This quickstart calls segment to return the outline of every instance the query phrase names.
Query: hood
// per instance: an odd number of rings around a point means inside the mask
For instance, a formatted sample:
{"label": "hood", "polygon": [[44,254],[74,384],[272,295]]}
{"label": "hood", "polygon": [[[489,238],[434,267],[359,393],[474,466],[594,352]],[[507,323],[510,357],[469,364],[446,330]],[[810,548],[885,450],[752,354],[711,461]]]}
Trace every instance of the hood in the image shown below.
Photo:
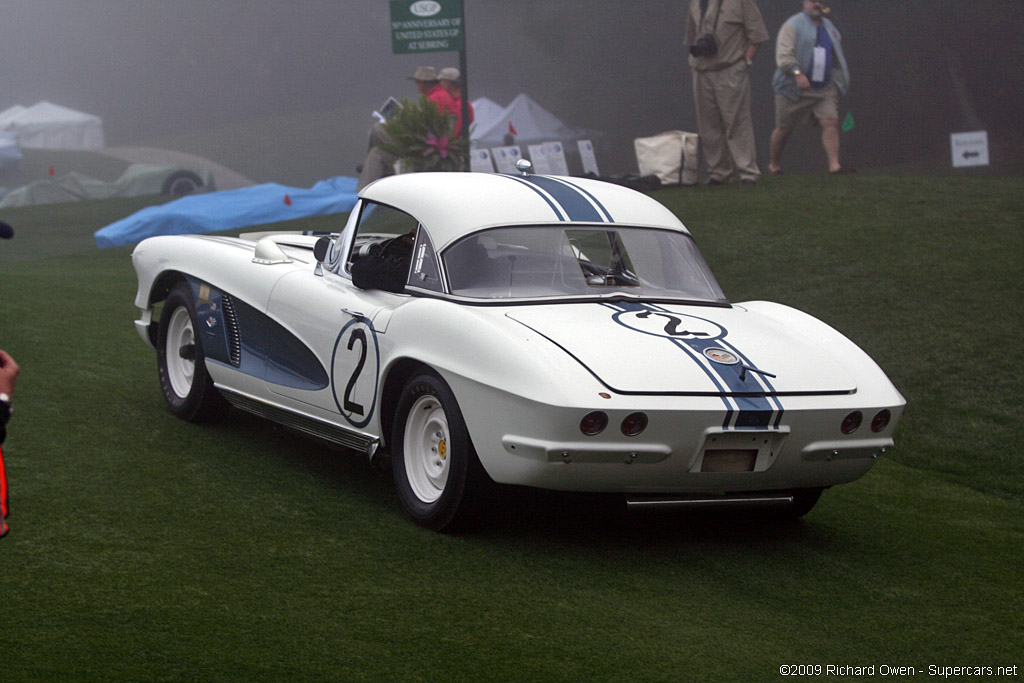
{"label": "hood", "polygon": [[682,305],[622,303],[590,303],[565,305],[521,307],[505,315],[549,339],[584,366],[612,391],[628,394],[723,395],[765,395],[854,393],[856,382],[834,356],[792,327],[787,327],[767,316],[740,308],[699,307]]}

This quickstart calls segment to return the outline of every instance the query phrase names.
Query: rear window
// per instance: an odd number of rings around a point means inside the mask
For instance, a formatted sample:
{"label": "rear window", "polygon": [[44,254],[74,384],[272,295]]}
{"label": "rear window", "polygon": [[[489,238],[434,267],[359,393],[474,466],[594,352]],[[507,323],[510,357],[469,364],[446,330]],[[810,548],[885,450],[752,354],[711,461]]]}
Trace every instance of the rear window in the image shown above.
{"label": "rear window", "polygon": [[639,297],[676,299],[725,304],[725,297],[692,239],[684,233],[653,228],[599,227],[520,226],[488,230],[468,236],[444,251],[443,260],[452,294],[477,299],[522,299],[591,296],[624,293]]}

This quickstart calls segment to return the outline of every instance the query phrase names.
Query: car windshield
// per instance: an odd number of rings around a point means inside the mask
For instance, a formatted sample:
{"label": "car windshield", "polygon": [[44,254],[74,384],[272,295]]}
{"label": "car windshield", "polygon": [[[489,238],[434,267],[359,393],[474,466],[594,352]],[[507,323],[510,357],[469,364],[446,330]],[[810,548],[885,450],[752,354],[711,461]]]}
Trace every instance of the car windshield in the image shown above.
{"label": "car windshield", "polygon": [[443,260],[452,295],[482,299],[526,299],[563,297],[624,295],[640,298],[663,298],[726,304],[725,297],[692,239],[684,233],[664,229],[627,227],[595,227],[521,226],[487,230],[465,237],[444,251]]}

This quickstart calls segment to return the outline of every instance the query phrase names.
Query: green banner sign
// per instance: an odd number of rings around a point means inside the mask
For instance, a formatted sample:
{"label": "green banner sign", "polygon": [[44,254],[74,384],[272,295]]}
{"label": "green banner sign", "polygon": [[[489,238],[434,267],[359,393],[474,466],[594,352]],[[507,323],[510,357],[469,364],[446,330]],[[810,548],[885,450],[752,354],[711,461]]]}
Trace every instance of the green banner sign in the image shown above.
{"label": "green banner sign", "polygon": [[464,32],[462,0],[390,0],[390,8],[392,48],[394,54],[442,51],[460,51],[464,49]]}

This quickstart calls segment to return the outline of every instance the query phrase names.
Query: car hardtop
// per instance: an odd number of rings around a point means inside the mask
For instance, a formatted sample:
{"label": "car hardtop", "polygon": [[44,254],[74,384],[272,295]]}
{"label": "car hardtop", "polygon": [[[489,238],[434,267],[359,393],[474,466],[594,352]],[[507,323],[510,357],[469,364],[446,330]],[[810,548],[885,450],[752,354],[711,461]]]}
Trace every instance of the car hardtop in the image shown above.
{"label": "car hardtop", "polygon": [[518,225],[546,225],[572,223],[629,225],[661,228],[690,234],[674,214],[656,200],[629,188],[593,179],[558,176],[444,172],[423,172],[386,177],[369,185],[360,192],[362,200],[387,205],[408,213],[428,230],[435,249],[440,252],[460,238],[485,228]]}

